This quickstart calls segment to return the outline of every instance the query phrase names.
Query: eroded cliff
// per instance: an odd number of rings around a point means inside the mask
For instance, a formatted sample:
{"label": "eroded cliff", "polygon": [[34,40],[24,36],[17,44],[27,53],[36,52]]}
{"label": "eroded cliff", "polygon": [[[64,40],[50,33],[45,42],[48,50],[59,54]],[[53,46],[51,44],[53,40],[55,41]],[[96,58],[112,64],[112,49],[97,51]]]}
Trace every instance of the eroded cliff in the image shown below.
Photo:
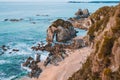
{"label": "eroded cliff", "polygon": [[68,79],[71,80],[120,80],[120,47],[120,4],[114,7],[113,6],[111,7],[106,6],[99,9],[89,17],[91,18],[93,23],[91,27],[89,28],[87,36],[89,36],[89,42],[93,49],[92,53],[87,60],[85,64],[84,63],[82,68],[83,69],[81,69],[72,75],[73,76]]}

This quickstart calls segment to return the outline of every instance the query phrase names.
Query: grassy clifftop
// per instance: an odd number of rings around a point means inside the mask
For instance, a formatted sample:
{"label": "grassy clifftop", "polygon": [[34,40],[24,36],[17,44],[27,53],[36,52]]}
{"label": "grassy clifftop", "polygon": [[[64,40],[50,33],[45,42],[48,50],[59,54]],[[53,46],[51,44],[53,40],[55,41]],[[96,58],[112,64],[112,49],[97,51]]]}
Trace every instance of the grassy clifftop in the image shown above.
{"label": "grassy clifftop", "polygon": [[93,23],[91,27],[89,28],[87,36],[88,34],[91,45],[92,43],[93,45],[93,52],[92,52],[90,57],[87,60],[85,64],[84,63],[82,68],[83,69],[81,69],[72,75],[73,76],[68,79],[71,80],[120,80],[120,47],[120,5],[116,5],[118,6],[110,7],[106,6],[99,9],[89,17],[91,18]]}

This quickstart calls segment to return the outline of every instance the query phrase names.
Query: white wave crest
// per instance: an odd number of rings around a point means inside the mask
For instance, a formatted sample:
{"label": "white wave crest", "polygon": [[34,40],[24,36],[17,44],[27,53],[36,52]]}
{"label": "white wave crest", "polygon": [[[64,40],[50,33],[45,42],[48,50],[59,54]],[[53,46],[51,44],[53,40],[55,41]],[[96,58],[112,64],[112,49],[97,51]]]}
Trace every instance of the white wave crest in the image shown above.
{"label": "white wave crest", "polygon": [[10,61],[4,60],[0,60],[0,66],[1,64],[10,63]]}

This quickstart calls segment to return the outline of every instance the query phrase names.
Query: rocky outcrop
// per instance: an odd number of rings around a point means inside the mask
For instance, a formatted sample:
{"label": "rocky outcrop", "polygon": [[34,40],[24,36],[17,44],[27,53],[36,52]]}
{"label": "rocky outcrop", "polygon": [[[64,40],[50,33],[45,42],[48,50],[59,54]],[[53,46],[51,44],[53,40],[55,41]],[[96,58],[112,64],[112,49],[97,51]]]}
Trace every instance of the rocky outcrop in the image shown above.
{"label": "rocky outcrop", "polygon": [[14,22],[18,22],[23,20],[23,18],[19,18],[21,19],[4,19],[4,21],[9,21]]}
{"label": "rocky outcrop", "polygon": [[32,57],[28,57],[26,61],[21,65],[23,69],[29,70],[28,76],[32,78],[33,77],[38,78],[40,74],[42,71],[43,70],[39,67],[38,66],[37,64],[40,62],[40,55],[38,54],[35,55],[35,61]]}
{"label": "rocky outcrop", "polygon": [[88,58],[86,62],[80,70],[73,74],[73,76],[68,79],[71,80],[119,80],[120,78],[120,62],[119,64],[120,56],[120,5],[118,5],[114,7],[110,7],[106,6],[101,8],[91,15],[90,17],[93,21],[93,23],[89,30],[88,29],[89,42],[92,43],[93,50],[90,57]]}
{"label": "rocky outcrop", "polygon": [[76,15],[76,19],[85,18],[87,18],[90,14],[88,9],[86,9],[82,11],[82,9],[80,9],[74,14]]}
{"label": "rocky outcrop", "polygon": [[93,24],[91,19],[89,18],[84,18],[82,19],[74,20],[70,21],[75,28],[79,28],[84,30],[88,30],[91,25]]}
{"label": "rocky outcrop", "polygon": [[[65,49],[66,48],[70,45],[60,44],[56,43],[52,44],[53,43],[49,43],[47,44],[43,46],[42,47],[39,43],[38,46],[35,46],[31,48],[35,51],[42,50],[40,51],[45,51],[49,52],[49,54],[47,58],[44,62],[44,66],[47,66],[49,64],[58,65],[58,62],[62,61],[66,56],[67,58],[67,55]],[[40,56],[36,54],[36,58],[35,61],[39,61],[39,58]]]}
{"label": "rocky outcrop", "polygon": [[76,31],[75,31],[73,26],[70,22],[62,20],[63,19],[59,19],[55,21],[54,21],[50,27],[49,25],[49,28],[47,30],[47,39],[46,37],[47,42],[53,42],[54,38],[56,38],[56,41],[61,42],[66,42],[66,41],[71,39],[75,37],[76,35]]}
{"label": "rocky outcrop", "polygon": [[88,9],[83,10],[83,12],[80,8],[75,14],[76,16],[72,18],[69,19],[70,21],[74,27],[86,30],[90,29],[89,28],[92,24],[92,20],[89,18],[90,14],[88,10]]}
{"label": "rocky outcrop", "polygon": [[86,46],[84,41],[82,37],[81,38],[77,37],[72,40],[72,44],[70,45],[71,49],[78,49]]}

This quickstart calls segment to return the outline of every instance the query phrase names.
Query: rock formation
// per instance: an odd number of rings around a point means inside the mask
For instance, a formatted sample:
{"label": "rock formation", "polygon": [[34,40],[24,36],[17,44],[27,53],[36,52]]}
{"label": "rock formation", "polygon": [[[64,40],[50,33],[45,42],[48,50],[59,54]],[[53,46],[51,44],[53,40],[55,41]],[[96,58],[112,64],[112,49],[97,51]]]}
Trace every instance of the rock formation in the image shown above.
{"label": "rock formation", "polygon": [[84,30],[88,30],[89,28],[92,24],[92,20],[89,18],[83,18],[81,19],[77,19],[70,21],[75,28],[79,28]]}
{"label": "rock formation", "polygon": [[75,14],[77,19],[83,18],[87,18],[90,14],[88,9],[86,9],[82,11],[82,9],[79,9]]}
{"label": "rock formation", "polygon": [[77,16],[69,19],[72,24],[74,27],[86,30],[90,29],[89,28],[92,24],[92,20],[89,18],[90,14],[88,10],[88,9],[83,10],[83,12],[80,8],[75,14]]}
{"label": "rock formation", "polygon": [[73,40],[72,48],[77,49],[81,48],[85,46],[85,44],[83,40],[84,39],[81,39],[77,38],[79,39],[75,38]]}
{"label": "rock formation", "polygon": [[68,79],[71,80],[120,80],[120,47],[120,5],[118,5],[114,7],[110,7],[106,6],[101,8],[91,15],[90,17],[93,21],[93,23],[89,30],[88,29],[89,42],[92,44],[93,50],[90,57],[88,58],[86,62],[80,70],[73,74],[73,76]]}
{"label": "rock formation", "polygon": [[29,71],[28,76],[32,78],[33,77],[38,78],[40,74],[42,71],[43,70],[39,67],[38,66],[37,64],[40,62],[40,55],[38,54],[35,55],[35,61],[32,57],[28,57],[26,61],[22,64],[22,68],[24,69],[28,69],[26,70],[30,69],[30,73]]}
{"label": "rock formation", "polygon": [[61,42],[66,42],[66,41],[71,39],[75,37],[76,35],[76,31],[75,31],[73,26],[70,22],[62,20],[63,19],[59,19],[55,21],[54,21],[51,26],[50,25],[47,31],[47,40],[46,38],[47,42],[53,42],[54,38],[56,38],[56,41]]}
{"label": "rock formation", "polygon": [[23,20],[23,18],[19,18],[21,19],[4,19],[4,21],[9,21],[14,22],[18,22]]}

